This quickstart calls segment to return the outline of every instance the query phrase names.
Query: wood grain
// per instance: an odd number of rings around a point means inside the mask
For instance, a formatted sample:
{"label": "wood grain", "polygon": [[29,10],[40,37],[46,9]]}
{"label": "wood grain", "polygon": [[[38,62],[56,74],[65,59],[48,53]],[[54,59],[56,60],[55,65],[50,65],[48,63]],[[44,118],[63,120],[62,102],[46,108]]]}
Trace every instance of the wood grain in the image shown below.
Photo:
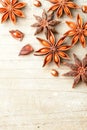
{"label": "wood grain", "polygon": [[[36,57],[32,54],[28,56],[18,56],[19,53],[22,47],[27,44],[30,43],[36,51],[41,45],[36,39],[34,35],[35,28],[31,28],[30,25],[35,22],[35,20],[32,14],[41,15],[43,8],[48,9],[51,5],[48,1],[42,0],[41,1],[43,5],[41,8],[36,8],[33,4],[33,0],[22,0],[27,2],[27,6],[24,10],[26,15],[26,19],[18,19],[17,25],[14,25],[8,21],[9,22],[0,25],[0,81],[0,130],[39,130],[37,129],[44,130],[87,130],[87,86],[83,83],[79,85],[76,89],[72,89],[73,78],[67,78],[60,76],[64,73],[68,71],[68,68],[62,66],[58,68],[53,64],[50,65],[44,68],[42,68],[43,61],[44,57]],[[22,42],[13,39],[8,31],[13,29],[19,29],[25,33],[25,37]],[[58,40],[62,35],[64,33],[69,29],[65,24],[65,21],[72,20],[65,16],[59,20],[62,22],[60,27],[59,24],[57,28],[59,30],[59,34],[56,36]],[[74,47],[71,51],[70,55],[72,60],[73,60],[72,56],[74,52],[82,59],[87,52],[87,46],[84,50],[79,43],[78,45]],[[79,12],[84,19],[85,23],[87,19],[85,14],[83,14],[80,10],[76,11],[75,10],[72,12],[74,16],[73,21],[75,21],[77,15]],[[53,77],[50,73],[52,68],[56,68],[60,74],[58,78]],[[87,4],[86,0],[75,1],[80,5]],[[43,37],[45,38],[44,34],[40,34],[39,37]],[[72,42],[69,39],[68,43]]]}

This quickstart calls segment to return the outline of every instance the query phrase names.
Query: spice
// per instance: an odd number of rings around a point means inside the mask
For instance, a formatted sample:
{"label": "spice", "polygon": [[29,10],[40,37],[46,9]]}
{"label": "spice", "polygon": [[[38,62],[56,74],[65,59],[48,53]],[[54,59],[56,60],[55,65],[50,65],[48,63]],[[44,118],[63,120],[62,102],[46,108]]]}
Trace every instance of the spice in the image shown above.
{"label": "spice", "polygon": [[24,33],[20,32],[22,31],[16,30],[10,30],[12,31],[8,31],[11,33],[12,37],[18,40],[22,41],[24,37]]}
{"label": "spice", "polygon": [[24,2],[17,2],[17,0],[11,0],[13,1],[7,0],[3,0],[5,1],[0,0],[1,3],[3,7],[0,8],[0,13],[4,13],[4,15],[2,17],[1,21],[2,23],[6,21],[8,18],[15,24],[16,22],[16,16],[24,18],[25,17],[24,13],[19,9],[21,9],[26,6],[26,3]]}
{"label": "spice", "polygon": [[85,7],[85,5],[81,7],[82,11],[85,13],[87,13],[87,4]]}
{"label": "spice", "polygon": [[85,58],[83,58],[82,62],[74,53],[74,56],[75,64],[67,63],[64,64],[70,68],[72,70],[67,73],[63,74],[65,76],[69,76],[74,77],[73,89],[75,87],[76,87],[77,84],[81,81],[87,84],[87,56],[86,54]]}
{"label": "spice", "polygon": [[45,40],[40,38],[37,38],[40,43],[46,47],[44,47],[42,48],[37,51],[36,51],[35,55],[38,56],[47,55],[44,60],[43,68],[46,64],[49,64],[52,60],[57,64],[55,65],[59,66],[61,61],[60,62],[60,58],[65,59],[69,59],[69,57],[66,53],[66,51],[70,49],[72,47],[68,45],[62,45],[65,43],[63,43],[66,37],[65,36],[60,39],[60,40],[56,42],[55,39],[54,35],[50,30],[49,34],[48,41]]}
{"label": "spice", "polygon": [[53,4],[52,8],[51,6],[50,9],[47,11],[51,11],[55,12],[56,10],[57,17],[61,17],[63,14],[64,11],[66,15],[70,17],[72,17],[72,15],[70,9],[75,9],[79,8],[79,6],[70,0],[47,0]]}
{"label": "spice", "polygon": [[43,6],[42,5],[40,1],[38,0],[34,0],[34,6],[39,7]]}
{"label": "spice", "polygon": [[45,34],[47,39],[48,39],[48,35],[50,34],[48,34],[50,30],[51,31],[53,31],[51,32],[56,33],[57,32],[54,27],[55,26],[59,24],[60,22],[57,20],[52,18],[54,18],[54,14],[52,12],[51,14],[47,14],[45,10],[43,10],[42,17],[34,15],[34,16],[37,21],[37,22],[30,26],[35,27],[37,28],[35,34],[36,35],[42,32],[43,30]]}
{"label": "spice", "polygon": [[84,48],[86,45],[86,41],[85,37],[87,37],[87,23],[83,24],[83,21],[80,15],[78,13],[77,18],[77,22],[76,23],[67,21],[66,24],[72,29],[68,31],[63,35],[68,36],[73,36],[72,43],[72,45],[75,45],[78,41],[78,39]]}
{"label": "spice", "polygon": [[51,73],[54,77],[57,77],[59,74],[57,70],[53,69],[52,68]]}
{"label": "spice", "polygon": [[33,52],[34,51],[33,47],[29,44],[28,44],[24,46],[21,50],[19,54],[20,55],[27,55]]}

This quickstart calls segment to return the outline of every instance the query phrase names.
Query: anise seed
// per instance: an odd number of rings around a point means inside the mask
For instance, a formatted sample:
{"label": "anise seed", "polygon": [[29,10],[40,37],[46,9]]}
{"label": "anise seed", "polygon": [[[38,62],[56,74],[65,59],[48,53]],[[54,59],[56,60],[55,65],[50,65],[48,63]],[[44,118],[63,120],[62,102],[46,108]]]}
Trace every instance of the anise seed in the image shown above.
{"label": "anise seed", "polygon": [[82,6],[81,8],[84,13],[87,13],[87,6]]}
{"label": "anise seed", "polygon": [[40,1],[39,0],[35,0],[33,4],[35,5],[33,6],[39,7],[43,6],[42,5]]}
{"label": "anise seed", "polygon": [[16,30],[10,30],[12,31],[8,31],[11,33],[12,37],[18,40],[22,41],[24,37],[24,33],[20,32],[22,31]]}
{"label": "anise seed", "polygon": [[24,46],[21,50],[19,54],[19,56],[22,55],[27,55],[33,52],[34,51],[33,47],[29,44],[28,44]]}
{"label": "anise seed", "polygon": [[52,68],[51,73],[54,77],[57,77],[59,74],[57,70],[53,69]]}

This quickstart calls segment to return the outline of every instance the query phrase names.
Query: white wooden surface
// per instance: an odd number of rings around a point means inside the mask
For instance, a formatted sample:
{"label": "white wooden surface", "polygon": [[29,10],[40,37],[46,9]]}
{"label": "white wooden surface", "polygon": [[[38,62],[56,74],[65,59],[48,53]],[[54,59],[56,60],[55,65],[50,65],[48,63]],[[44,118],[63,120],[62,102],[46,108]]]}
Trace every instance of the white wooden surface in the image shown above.
{"label": "white wooden surface", "polygon": [[[32,54],[28,56],[19,57],[18,54],[20,50],[25,44],[29,43],[33,46],[35,50],[39,49],[41,46],[39,42],[36,39],[34,35],[35,28],[31,28],[30,25],[35,22],[33,14],[41,15],[43,8],[48,9],[51,4],[44,0],[40,0],[43,4],[42,8],[37,8],[33,6],[33,0],[22,0],[28,3],[24,11],[26,15],[26,19],[19,19],[16,25],[11,24],[13,23],[7,22],[4,24],[0,24],[0,80],[0,130],[56,130],[87,130],[87,88],[84,84],[80,84],[80,86],[75,89],[72,89],[73,78],[68,78],[62,77],[61,74],[67,72],[68,68],[62,66],[58,68],[53,64],[50,65],[42,69],[42,65],[44,57],[36,57]],[[25,36],[24,41],[20,42],[12,38],[8,31],[14,29],[18,29],[24,32]],[[77,54],[82,59],[87,52],[87,46],[84,50],[79,43],[78,45],[74,47],[71,51],[70,55],[72,56],[73,52]],[[57,40],[65,32],[69,29],[64,22],[70,19],[65,16],[60,20],[62,21],[61,26],[57,26],[60,34],[57,36]],[[50,70],[56,67],[60,74],[59,78],[55,78],[50,75]],[[83,14],[80,10],[78,11],[73,11],[74,21],[76,16],[79,12],[86,23],[87,19],[87,14]],[[87,0],[75,0],[79,5],[83,4],[87,4]],[[43,34],[38,36],[45,38]]]}

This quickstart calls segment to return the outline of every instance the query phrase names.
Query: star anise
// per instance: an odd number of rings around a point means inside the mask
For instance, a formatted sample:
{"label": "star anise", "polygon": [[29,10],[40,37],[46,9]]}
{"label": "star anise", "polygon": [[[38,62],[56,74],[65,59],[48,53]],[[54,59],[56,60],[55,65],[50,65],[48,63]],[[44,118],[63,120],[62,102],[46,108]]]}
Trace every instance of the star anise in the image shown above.
{"label": "star anise", "polygon": [[87,36],[87,23],[83,24],[83,21],[80,15],[78,13],[77,18],[77,22],[76,23],[67,21],[67,23],[66,21],[67,25],[72,29],[68,31],[63,35],[69,36],[73,36],[72,43],[72,45],[75,45],[78,41],[78,39],[84,48],[86,45],[86,41],[85,36]]}
{"label": "star anise", "polygon": [[0,13],[4,13],[4,15],[2,17],[1,21],[2,23],[6,21],[8,18],[14,23],[16,23],[16,16],[24,18],[22,17],[25,17],[24,14],[20,9],[21,9],[26,6],[26,3],[24,2],[18,2],[18,0],[2,0],[4,1],[0,0],[0,4],[1,3],[3,7],[0,8]]}
{"label": "star anise", "polygon": [[49,11],[53,11],[53,12],[57,10],[57,13],[56,13],[58,17],[61,17],[63,14],[64,11],[67,16],[72,17],[72,15],[70,9],[75,9],[79,8],[79,6],[70,0],[46,0],[52,3],[53,4],[55,4],[51,7],[50,7]]}
{"label": "star anise", "polygon": [[75,87],[76,87],[77,84],[81,81],[87,84],[87,56],[86,54],[85,58],[83,58],[82,62],[74,53],[74,56],[75,64],[69,63],[65,63],[66,67],[67,66],[72,70],[67,73],[63,74],[65,76],[70,76],[74,77],[73,89]]}
{"label": "star anise", "polygon": [[52,19],[54,18],[54,14],[53,13],[49,14],[47,14],[45,10],[43,10],[42,17],[34,15],[34,16],[37,21],[37,23],[35,23],[32,25],[30,26],[35,27],[37,27],[35,34],[36,35],[43,31],[44,31],[44,32],[46,36],[46,38],[48,38],[48,34],[50,30],[54,33],[56,33],[57,32],[54,27],[55,26],[60,23],[58,20]]}
{"label": "star anise", "polygon": [[44,60],[43,68],[46,64],[47,64],[51,62],[52,60],[57,64],[55,65],[59,66],[61,61],[60,62],[61,57],[63,59],[69,59],[69,57],[66,53],[66,51],[70,49],[72,47],[68,45],[63,45],[64,43],[64,41],[66,37],[65,36],[60,39],[60,40],[56,42],[55,39],[54,35],[51,31],[49,32],[48,41],[40,38],[37,38],[41,44],[45,46],[45,47],[42,48],[37,51],[36,51],[35,55],[38,56],[47,55]]}

